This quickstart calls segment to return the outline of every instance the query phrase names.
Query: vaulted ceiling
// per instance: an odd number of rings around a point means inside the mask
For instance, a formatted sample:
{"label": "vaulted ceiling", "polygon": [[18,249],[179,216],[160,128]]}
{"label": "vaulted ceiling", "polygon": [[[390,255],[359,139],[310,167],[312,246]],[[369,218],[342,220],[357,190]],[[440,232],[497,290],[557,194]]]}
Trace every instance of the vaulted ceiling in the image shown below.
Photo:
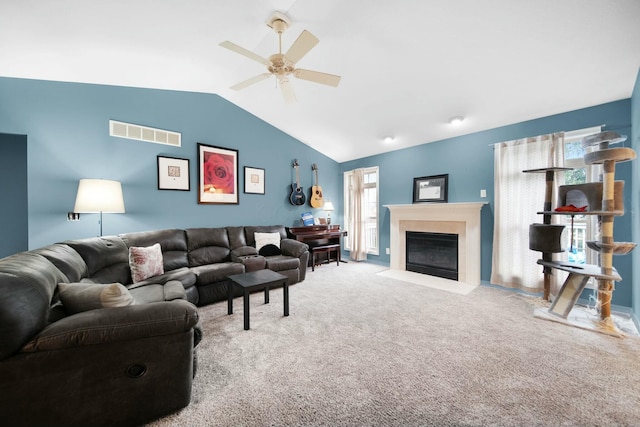
{"label": "vaulted ceiling", "polygon": [[[640,0],[271,0],[131,0],[127,1],[97,0],[24,0],[0,3],[0,76],[215,93],[339,162],[630,97],[640,64]],[[282,37],[283,53],[305,29],[317,37],[320,42],[297,63],[299,67],[342,76],[337,88],[292,78],[291,83],[298,101],[287,105],[273,77],[236,92],[230,86],[266,71],[264,65],[219,46],[226,39],[265,58],[278,51],[278,36],[265,22],[277,10],[293,21]],[[447,122],[456,115],[466,118],[460,126],[454,127]],[[383,141],[388,135],[395,139],[390,144]]]}

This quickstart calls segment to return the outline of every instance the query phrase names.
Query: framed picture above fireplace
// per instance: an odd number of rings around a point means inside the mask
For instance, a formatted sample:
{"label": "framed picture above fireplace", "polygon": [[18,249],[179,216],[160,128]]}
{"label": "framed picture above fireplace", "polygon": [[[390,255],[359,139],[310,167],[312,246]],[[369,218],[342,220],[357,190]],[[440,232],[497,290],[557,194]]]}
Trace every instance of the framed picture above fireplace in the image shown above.
{"label": "framed picture above fireplace", "polygon": [[413,178],[413,203],[430,202],[448,202],[448,174],[444,174],[440,175],[428,176]]}

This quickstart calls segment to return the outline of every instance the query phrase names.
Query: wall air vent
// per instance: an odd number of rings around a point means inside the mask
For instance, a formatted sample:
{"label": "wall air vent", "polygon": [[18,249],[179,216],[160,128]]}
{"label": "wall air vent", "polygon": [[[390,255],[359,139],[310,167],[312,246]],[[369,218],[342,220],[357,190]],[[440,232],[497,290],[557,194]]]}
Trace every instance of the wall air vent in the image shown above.
{"label": "wall air vent", "polygon": [[176,132],[148,127],[122,122],[111,120],[109,120],[110,136],[161,144],[177,147],[181,147],[181,134]]}

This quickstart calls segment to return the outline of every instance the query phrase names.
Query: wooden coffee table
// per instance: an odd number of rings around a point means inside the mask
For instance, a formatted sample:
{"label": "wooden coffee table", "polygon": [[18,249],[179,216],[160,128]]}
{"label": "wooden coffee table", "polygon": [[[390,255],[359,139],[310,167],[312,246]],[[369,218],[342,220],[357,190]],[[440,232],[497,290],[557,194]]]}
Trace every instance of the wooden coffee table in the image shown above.
{"label": "wooden coffee table", "polygon": [[243,291],[244,317],[244,330],[250,330],[249,303],[249,296],[251,291],[264,289],[265,295],[265,304],[269,304],[269,288],[273,286],[283,284],[284,304],[284,316],[289,316],[288,278],[281,274],[268,269],[264,269],[256,271],[228,276],[230,283],[228,287],[228,315],[233,314],[233,290],[234,286],[240,287]]}

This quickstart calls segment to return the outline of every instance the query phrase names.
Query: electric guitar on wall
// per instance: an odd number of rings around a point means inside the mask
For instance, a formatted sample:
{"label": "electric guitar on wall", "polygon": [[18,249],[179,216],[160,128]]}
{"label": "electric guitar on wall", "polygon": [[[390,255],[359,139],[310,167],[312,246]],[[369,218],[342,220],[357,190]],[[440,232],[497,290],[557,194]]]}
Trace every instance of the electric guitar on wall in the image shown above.
{"label": "electric guitar on wall", "polygon": [[290,195],[290,204],[298,206],[303,205],[306,201],[306,197],[302,188],[299,183],[299,172],[298,168],[299,164],[296,158],[293,163],[294,168],[296,173],[296,182],[292,184],[292,191]]}
{"label": "electric guitar on wall", "polygon": [[315,185],[313,185],[311,190],[310,205],[315,208],[321,208],[324,204],[322,189],[319,185],[318,178],[318,168],[315,162],[312,166],[312,169],[315,173]]}

